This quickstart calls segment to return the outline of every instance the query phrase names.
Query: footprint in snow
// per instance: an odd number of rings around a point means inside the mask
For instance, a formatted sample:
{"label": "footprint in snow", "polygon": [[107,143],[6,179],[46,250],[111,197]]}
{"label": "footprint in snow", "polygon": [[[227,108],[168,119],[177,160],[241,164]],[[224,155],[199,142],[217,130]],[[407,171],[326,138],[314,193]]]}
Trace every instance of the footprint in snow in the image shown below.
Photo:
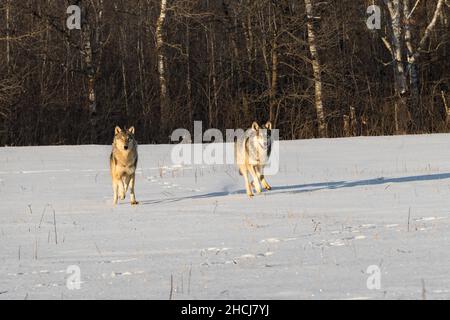
{"label": "footprint in snow", "polygon": [[423,217],[419,218],[413,220],[417,222],[422,222],[438,220],[447,219],[444,217]]}

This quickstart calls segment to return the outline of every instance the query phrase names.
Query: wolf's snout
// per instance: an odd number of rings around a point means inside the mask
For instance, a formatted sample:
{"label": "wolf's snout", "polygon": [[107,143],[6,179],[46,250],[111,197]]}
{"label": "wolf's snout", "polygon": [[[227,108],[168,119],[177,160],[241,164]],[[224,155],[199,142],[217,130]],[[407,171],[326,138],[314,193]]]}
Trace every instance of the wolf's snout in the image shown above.
{"label": "wolf's snout", "polygon": [[128,148],[128,145],[125,145],[124,148],[126,150],[128,150],[129,146]]}

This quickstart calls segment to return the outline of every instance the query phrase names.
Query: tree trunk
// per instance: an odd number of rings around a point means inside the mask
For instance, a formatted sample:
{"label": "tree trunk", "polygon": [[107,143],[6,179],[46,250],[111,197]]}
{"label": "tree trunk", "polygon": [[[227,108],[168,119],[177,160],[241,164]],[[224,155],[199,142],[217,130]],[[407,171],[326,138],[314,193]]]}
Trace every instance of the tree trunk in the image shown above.
{"label": "tree trunk", "polygon": [[[210,51],[210,77],[212,81],[212,85],[213,105],[210,104],[209,117],[209,128],[217,126],[217,118],[219,109],[218,104],[218,87],[217,83],[216,64],[215,43],[214,45],[215,39],[214,34],[212,30],[212,25],[210,25],[209,37]],[[213,109],[214,106],[214,111]]]}
{"label": "tree trunk", "polygon": [[[119,47],[121,62],[122,89],[124,101],[125,101],[125,116],[127,121],[129,121],[130,112],[129,107],[128,98],[127,81],[126,72],[126,68],[127,46],[126,44],[127,42],[126,36],[124,30],[124,28],[121,24],[119,27],[119,32],[120,34],[118,38],[119,43]],[[119,11],[117,4],[115,2],[114,7],[117,16]],[[139,51],[139,43],[140,39],[139,34],[140,30],[138,31],[137,47]],[[140,61],[138,63],[139,72],[141,72]]]}
{"label": "tree trunk", "polygon": [[407,78],[404,66],[403,54],[404,50],[403,29],[404,20],[402,15],[401,4],[400,0],[383,0],[388,8],[390,20],[389,19],[389,24],[391,31],[390,40],[390,44],[386,43],[393,59],[395,91],[394,114],[395,134],[406,134],[409,120],[410,121],[411,117],[407,107],[406,97],[407,89]]}
{"label": "tree trunk", "polygon": [[[99,0],[97,4],[98,11],[96,11],[94,2],[90,2],[91,7],[88,10],[88,4],[82,5],[82,26],[81,30],[82,34],[82,53],[84,65],[83,72],[87,80],[87,93],[88,97],[87,102],[88,106],[90,129],[90,142],[98,141],[100,133],[98,125],[99,123],[98,118],[99,114],[98,109],[98,104],[96,88],[96,81],[98,76],[100,63],[102,59],[102,51],[103,45],[101,37],[101,30],[103,14],[103,0]],[[90,19],[88,11],[94,13],[94,19]]]}
{"label": "tree trunk", "polygon": [[444,0],[439,0],[437,4],[431,21],[427,27],[423,36],[419,43],[417,48],[414,50],[412,43],[413,42],[411,29],[412,27],[410,20],[413,11],[410,11],[410,0],[403,0],[405,21],[405,38],[408,56],[407,57],[409,72],[409,77],[411,94],[412,106],[417,107],[419,103],[419,94],[418,71],[417,61],[430,35],[436,24],[439,15],[443,7]]}
{"label": "tree trunk", "polygon": [[84,13],[82,16],[82,29],[83,49],[82,53],[84,62],[84,72],[87,79],[88,104],[88,108],[90,115],[94,115],[97,110],[97,103],[95,87],[95,69],[93,59],[92,45],[91,38],[91,27],[88,18],[87,11],[84,7]]}
{"label": "tree trunk", "polygon": [[395,76],[396,90],[399,95],[404,95],[407,90],[406,74],[404,69],[403,56],[403,48],[402,27],[403,23],[401,5],[400,0],[386,0],[390,16],[390,25],[392,30],[391,35],[391,48],[394,61],[394,70]]}
{"label": "tree trunk", "polygon": [[142,31],[144,26],[142,16],[142,3],[143,2],[139,1],[139,28],[138,32],[137,51],[137,57],[139,73],[139,84],[140,82],[139,88],[141,99],[142,112],[145,117],[147,115],[146,100],[145,89],[146,87],[144,73],[145,73],[144,68],[145,65],[144,54]]}
{"label": "tree trunk", "polygon": [[120,42],[121,58],[121,66],[122,80],[123,92],[125,103],[125,110],[127,121],[130,114],[128,99],[127,83],[126,72],[125,62],[127,50],[126,49],[126,37],[122,27],[119,27],[121,36]]}
{"label": "tree trunk", "polygon": [[450,115],[450,109],[447,103],[444,91],[441,91],[441,95],[444,107],[445,113],[445,121],[447,127],[449,125]]}
{"label": "tree trunk", "polygon": [[10,72],[11,65],[10,46],[10,0],[6,0],[6,59],[7,69],[8,75]]}
{"label": "tree trunk", "polygon": [[278,73],[278,61],[277,44],[276,35],[273,40],[272,49],[271,56],[272,54],[272,60],[271,81],[269,97],[270,104],[269,109],[269,121],[273,124],[275,119],[274,112],[275,106],[277,105],[276,96],[277,91]]}
{"label": "tree trunk", "polygon": [[[245,38],[245,46],[247,53],[247,61],[249,62],[247,66],[247,70],[248,74],[252,74],[252,67],[251,60],[252,62],[253,42],[253,34],[251,28],[251,18],[249,14],[247,17],[247,21],[243,20],[241,24],[244,32]],[[251,121],[252,115],[250,111],[249,106],[247,95],[247,85],[244,81],[243,73],[244,67],[240,64],[239,68],[240,76],[239,74],[240,81],[241,96],[243,108],[243,119],[244,123]],[[239,64],[239,57],[240,56],[236,55],[236,60],[237,58]],[[238,29],[236,25],[236,34]]]}
{"label": "tree trunk", "polygon": [[403,0],[403,7],[405,26],[405,35],[404,33],[407,54],[408,68],[411,98],[411,105],[416,111],[418,104],[419,88],[418,83],[417,66],[412,60],[414,54],[413,41],[412,26],[410,22],[410,14],[412,13],[410,10],[410,0]]}
{"label": "tree trunk", "polygon": [[317,118],[318,126],[318,131],[319,137],[327,137],[327,130],[325,120],[323,104],[322,99],[322,89],[321,70],[321,66],[317,49],[316,37],[313,25],[313,21],[314,17],[312,0],[305,0],[305,4],[307,17],[307,21],[308,39],[310,52],[311,54],[313,71],[315,87],[315,106]]}
{"label": "tree trunk", "polygon": [[158,64],[158,68],[160,89],[160,121],[163,134],[165,134],[168,128],[168,122],[170,114],[168,108],[167,85],[166,72],[165,63],[164,42],[163,29],[166,18],[167,10],[167,0],[161,0],[160,13],[159,17],[157,21],[156,34],[156,43]]}
{"label": "tree trunk", "polygon": [[419,107],[419,95],[418,72],[418,68],[416,63],[412,60],[414,55],[413,40],[412,24],[410,22],[410,16],[412,12],[410,8],[410,0],[403,0],[404,40],[405,38],[406,52],[408,65],[407,72],[409,76],[409,91],[410,93],[409,106],[413,113],[412,115],[414,119],[418,120],[419,118],[417,113],[420,112]]}
{"label": "tree trunk", "polygon": [[193,118],[193,113],[192,92],[191,72],[190,63],[190,29],[188,24],[186,24],[186,65],[187,71],[186,78],[187,100],[187,105],[189,113],[189,124],[193,124],[194,119]]}

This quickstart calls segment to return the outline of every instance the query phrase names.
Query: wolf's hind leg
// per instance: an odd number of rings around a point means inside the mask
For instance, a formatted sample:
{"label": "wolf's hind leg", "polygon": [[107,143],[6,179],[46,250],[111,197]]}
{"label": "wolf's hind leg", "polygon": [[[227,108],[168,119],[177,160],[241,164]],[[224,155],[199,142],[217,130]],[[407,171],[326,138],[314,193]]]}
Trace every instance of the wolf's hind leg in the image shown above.
{"label": "wolf's hind leg", "polygon": [[[131,199],[131,203],[132,205],[136,205],[139,203],[136,201],[135,192],[135,188],[134,190],[135,184],[135,173],[133,173],[130,177],[129,182],[128,180],[130,187]],[[127,185],[128,187],[128,184]]]}

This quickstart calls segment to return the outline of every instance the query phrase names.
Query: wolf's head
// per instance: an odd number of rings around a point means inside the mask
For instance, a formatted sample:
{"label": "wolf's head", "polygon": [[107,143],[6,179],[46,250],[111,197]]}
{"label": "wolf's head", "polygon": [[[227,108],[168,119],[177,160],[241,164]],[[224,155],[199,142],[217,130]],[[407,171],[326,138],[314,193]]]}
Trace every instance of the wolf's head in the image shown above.
{"label": "wolf's head", "polygon": [[271,122],[267,122],[263,127],[260,127],[257,122],[253,122],[250,132],[248,140],[248,145],[250,150],[250,155],[257,158],[263,162],[263,163],[267,161],[270,156],[271,150],[271,134],[272,126]]}
{"label": "wolf's head", "polygon": [[118,126],[116,126],[115,130],[115,134],[113,144],[118,150],[122,151],[126,151],[133,150],[136,146],[136,142],[134,136],[135,130],[134,126],[133,126],[128,129],[123,130]]}

